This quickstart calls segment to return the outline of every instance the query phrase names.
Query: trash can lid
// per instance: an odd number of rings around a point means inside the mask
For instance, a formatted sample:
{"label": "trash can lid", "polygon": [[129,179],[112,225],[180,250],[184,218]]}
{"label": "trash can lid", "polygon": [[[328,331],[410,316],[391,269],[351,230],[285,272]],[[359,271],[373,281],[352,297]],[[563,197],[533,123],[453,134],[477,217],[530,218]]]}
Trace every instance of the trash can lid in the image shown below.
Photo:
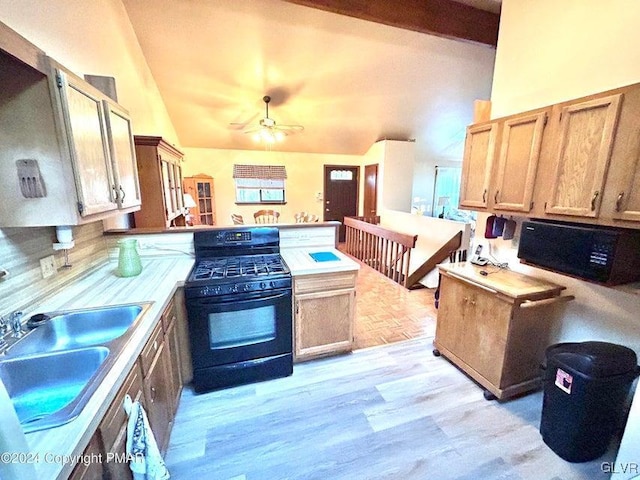
{"label": "trash can lid", "polygon": [[634,372],[637,367],[637,358],[635,352],[629,348],[624,346],[605,342],[593,341],[576,343],[562,343],[553,345],[547,348],[546,353],[547,363],[552,357],[583,374],[599,378],[606,377]]}

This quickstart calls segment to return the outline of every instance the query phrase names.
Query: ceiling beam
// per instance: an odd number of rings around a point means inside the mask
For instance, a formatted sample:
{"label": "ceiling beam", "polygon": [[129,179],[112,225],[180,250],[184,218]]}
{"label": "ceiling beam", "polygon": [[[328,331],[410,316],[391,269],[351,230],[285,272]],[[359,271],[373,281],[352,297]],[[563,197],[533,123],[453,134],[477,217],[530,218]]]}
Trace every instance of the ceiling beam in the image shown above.
{"label": "ceiling beam", "polygon": [[485,11],[451,0],[401,0],[397,1],[381,0],[284,0],[292,3],[387,25],[409,30],[496,47],[497,43],[499,22],[500,15]]}

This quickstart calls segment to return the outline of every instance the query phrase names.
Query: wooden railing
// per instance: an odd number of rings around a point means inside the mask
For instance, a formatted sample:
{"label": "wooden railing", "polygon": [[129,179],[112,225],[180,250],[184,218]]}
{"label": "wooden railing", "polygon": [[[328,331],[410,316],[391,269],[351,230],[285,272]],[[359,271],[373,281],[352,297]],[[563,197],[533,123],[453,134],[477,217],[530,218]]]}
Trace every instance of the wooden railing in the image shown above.
{"label": "wooden railing", "polygon": [[450,239],[437,251],[419,267],[414,271],[411,274],[407,280],[407,288],[423,288],[418,282],[439,264],[448,258],[455,257],[457,252],[466,256],[466,250],[458,250],[461,245],[462,236],[462,232],[459,232]]}
{"label": "wooden railing", "polygon": [[372,223],[354,218],[345,217],[344,222],[346,229],[346,252],[371,267],[403,286],[407,287],[411,251],[415,246],[418,235],[410,235],[393,231]]}

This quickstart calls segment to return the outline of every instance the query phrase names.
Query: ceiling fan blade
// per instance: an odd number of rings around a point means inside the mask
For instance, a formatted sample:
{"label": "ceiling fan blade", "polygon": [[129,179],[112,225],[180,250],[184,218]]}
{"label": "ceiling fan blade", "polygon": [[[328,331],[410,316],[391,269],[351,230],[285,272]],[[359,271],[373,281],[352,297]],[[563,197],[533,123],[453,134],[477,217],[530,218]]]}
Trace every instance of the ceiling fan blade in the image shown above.
{"label": "ceiling fan blade", "polygon": [[303,131],[304,127],[301,125],[282,125],[278,124],[275,128],[280,130],[295,131]]}

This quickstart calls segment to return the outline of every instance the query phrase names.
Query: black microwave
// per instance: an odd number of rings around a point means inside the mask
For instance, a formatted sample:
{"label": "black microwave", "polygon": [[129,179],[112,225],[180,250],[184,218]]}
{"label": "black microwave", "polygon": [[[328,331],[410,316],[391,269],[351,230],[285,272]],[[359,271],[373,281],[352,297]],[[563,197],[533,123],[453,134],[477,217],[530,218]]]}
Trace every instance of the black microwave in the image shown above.
{"label": "black microwave", "polygon": [[543,221],[523,221],[518,256],[522,262],[572,276],[609,285],[614,285],[632,282],[640,279],[640,231],[580,224]]}

